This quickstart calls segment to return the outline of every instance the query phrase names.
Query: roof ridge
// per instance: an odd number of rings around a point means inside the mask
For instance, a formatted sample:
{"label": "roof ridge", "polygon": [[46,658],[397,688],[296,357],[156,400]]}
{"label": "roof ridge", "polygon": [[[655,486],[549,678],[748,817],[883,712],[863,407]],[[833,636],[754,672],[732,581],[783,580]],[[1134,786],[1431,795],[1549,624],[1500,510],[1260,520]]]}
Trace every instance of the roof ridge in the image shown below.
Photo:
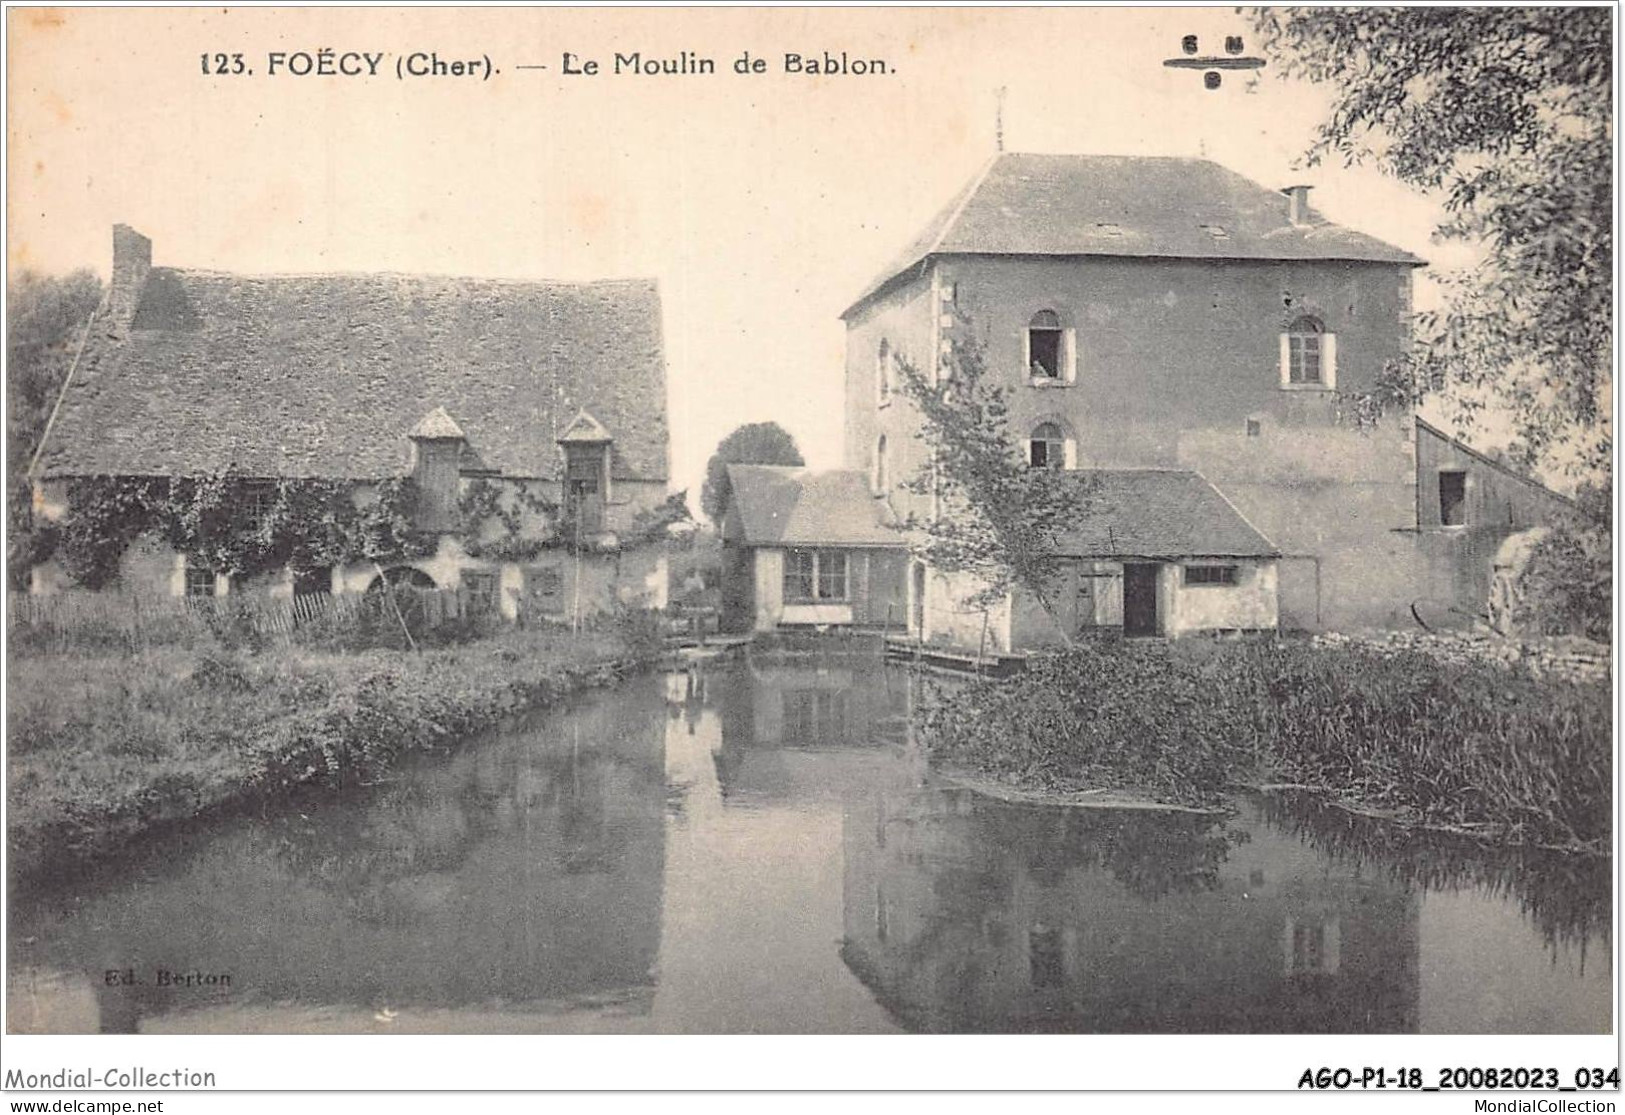
{"label": "roof ridge", "polygon": [[1046,158],[1064,160],[1091,159],[1119,159],[1123,160],[1206,163],[1218,166],[1224,165],[1216,160],[1203,156],[1194,156],[1159,154],[1142,154],[1099,152],[1062,152],[1004,151],[1000,157],[1017,157]]}
{"label": "roof ridge", "polygon": [[606,286],[645,286],[652,289],[658,289],[658,278],[651,276],[637,276],[575,280],[567,279],[469,275],[435,272],[381,271],[315,271],[259,272],[232,271],[213,268],[187,267],[157,264],[152,271],[212,278],[259,279],[356,279],[379,278],[420,279],[488,283],[501,285],[583,287]]}

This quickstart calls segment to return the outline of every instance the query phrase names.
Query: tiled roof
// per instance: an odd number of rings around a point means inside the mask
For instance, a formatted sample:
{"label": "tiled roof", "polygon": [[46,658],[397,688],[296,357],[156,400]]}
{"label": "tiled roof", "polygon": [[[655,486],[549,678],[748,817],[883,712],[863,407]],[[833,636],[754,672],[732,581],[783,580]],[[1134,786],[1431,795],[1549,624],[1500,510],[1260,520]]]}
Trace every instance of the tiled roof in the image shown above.
{"label": "tiled roof", "polygon": [[444,439],[466,439],[465,434],[443,407],[437,407],[423,417],[407,436],[412,438],[429,440]]}
{"label": "tiled roof", "polygon": [[184,475],[233,469],[252,476],[377,477],[404,473],[410,464],[408,433],[438,407],[484,463],[509,475],[551,478],[563,467],[557,440],[580,411],[588,409],[613,437],[612,468],[616,478],[664,481],[668,475],[668,435],[659,296],[653,281],[529,282],[395,275],[250,276],[155,267],[147,277],[127,338],[115,338],[97,328],[42,457],[44,475]]}
{"label": "tiled roof", "polygon": [[1201,474],[1190,471],[1155,469],[1084,469],[1072,473],[1087,490],[1088,508],[1082,522],[1058,540],[1058,549],[1067,556],[1100,558],[1131,557],[1170,559],[1189,557],[1279,557],[1279,549],[1265,537]]}
{"label": "tiled roof", "polygon": [[576,416],[558,440],[562,443],[600,444],[613,440],[612,436],[602,424],[583,408]]}
{"label": "tiled roof", "polygon": [[895,520],[884,501],[872,496],[867,475],[859,471],[845,470],[816,472],[792,467],[733,464],[728,466],[731,495],[723,533],[728,540],[748,545],[904,546],[907,537],[894,527]]}
{"label": "tiled roof", "polygon": [[1368,261],[1420,265],[1424,260],[1372,237],[1328,222],[1312,212],[1305,226],[1290,223],[1288,197],[1207,160],[1182,158],[1023,154],[1009,153],[998,156],[940,212],[848,310],[848,314],[921,261],[937,255],[970,254],[1023,255],[1093,255],[1157,258]]}

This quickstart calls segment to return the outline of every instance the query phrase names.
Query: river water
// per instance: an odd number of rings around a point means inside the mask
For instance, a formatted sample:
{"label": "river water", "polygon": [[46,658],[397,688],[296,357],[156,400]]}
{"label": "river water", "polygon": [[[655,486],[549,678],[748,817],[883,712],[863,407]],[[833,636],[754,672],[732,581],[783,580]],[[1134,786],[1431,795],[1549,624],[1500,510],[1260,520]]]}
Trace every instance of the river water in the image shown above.
{"label": "river water", "polygon": [[1239,798],[1230,817],[1003,803],[944,781],[928,770],[907,727],[919,681],[874,659],[809,652],[758,654],[695,674],[650,675],[535,717],[343,797],[316,794],[191,833],[159,838],[85,877],[12,897],[9,940],[10,1032],[688,1032],[851,1033],[904,1031],[1608,1033],[1610,1026],[1610,865],[1502,855],[1416,838],[1311,803]]}

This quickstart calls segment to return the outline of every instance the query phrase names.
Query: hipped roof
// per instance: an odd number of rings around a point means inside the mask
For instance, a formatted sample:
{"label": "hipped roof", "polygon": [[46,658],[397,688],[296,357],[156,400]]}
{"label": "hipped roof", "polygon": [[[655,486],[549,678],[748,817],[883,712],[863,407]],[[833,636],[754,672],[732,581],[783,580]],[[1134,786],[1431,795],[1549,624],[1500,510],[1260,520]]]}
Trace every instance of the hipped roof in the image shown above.
{"label": "hipped roof", "polygon": [[1368,235],[1328,222],[1311,210],[1305,223],[1295,226],[1289,219],[1289,199],[1279,190],[1266,188],[1212,161],[1184,158],[1004,153],[996,157],[942,209],[845,312],[849,314],[925,260],[940,255],[973,254],[1060,256],[1087,255],[1192,259],[1368,261],[1416,266],[1425,263],[1419,257]]}
{"label": "hipped roof", "polygon": [[872,496],[866,474],[852,470],[814,471],[792,467],[734,464],[728,466],[731,495],[723,531],[728,540],[749,546],[905,546],[906,541],[885,501]]}

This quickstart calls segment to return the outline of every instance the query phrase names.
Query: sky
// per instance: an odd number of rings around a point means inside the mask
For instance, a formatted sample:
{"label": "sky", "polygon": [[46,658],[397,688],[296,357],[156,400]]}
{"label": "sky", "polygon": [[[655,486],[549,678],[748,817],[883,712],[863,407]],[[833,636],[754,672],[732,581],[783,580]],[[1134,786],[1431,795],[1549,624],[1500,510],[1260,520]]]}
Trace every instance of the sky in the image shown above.
{"label": "sky", "polygon": [[[1002,88],[1005,149],[1025,152],[1205,156],[1270,187],[1305,181],[1323,215],[1450,267],[1466,261],[1462,247],[1432,243],[1437,203],[1367,168],[1297,168],[1329,101],[1326,90],[1272,76],[1227,75],[1220,91],[1204,90],[1199,73],[1162,67],[1186,34],[1199,34],[1205,52],[1247,28],[1230,7],[1194,9],[719,9],[673,10],[131,9],[9,11],[8,269],[109,271],[111,224],[126,222],[152,238],[155,264],[251,273],[373,271],[548,279],[655,277],[663,297],[674,487],[697,490],[715,443],[741,423],[772,420],[789,429],[812,466],[842,464],[843,308],[995,151],[996,90]],[[271,54],[383,52],[378,77],[268,75]],[[852,56],[885,60],[887,73],[864,77],[783,73],[784,54]],[[428,51],[448,60],[490,59],[492,76],[396,78],[396,61]],[[716,75],[612,74],[615,53],[681,58],[714,58]],[[247,74],[203,75],[201,54],[242,53]],[[732,64],[744,51],[767,62],[765,74],[736,75]],[[599,74],[563,73],[564,52],[600,63]],[[1417,307],[1432,300],[1424,277]]]}

